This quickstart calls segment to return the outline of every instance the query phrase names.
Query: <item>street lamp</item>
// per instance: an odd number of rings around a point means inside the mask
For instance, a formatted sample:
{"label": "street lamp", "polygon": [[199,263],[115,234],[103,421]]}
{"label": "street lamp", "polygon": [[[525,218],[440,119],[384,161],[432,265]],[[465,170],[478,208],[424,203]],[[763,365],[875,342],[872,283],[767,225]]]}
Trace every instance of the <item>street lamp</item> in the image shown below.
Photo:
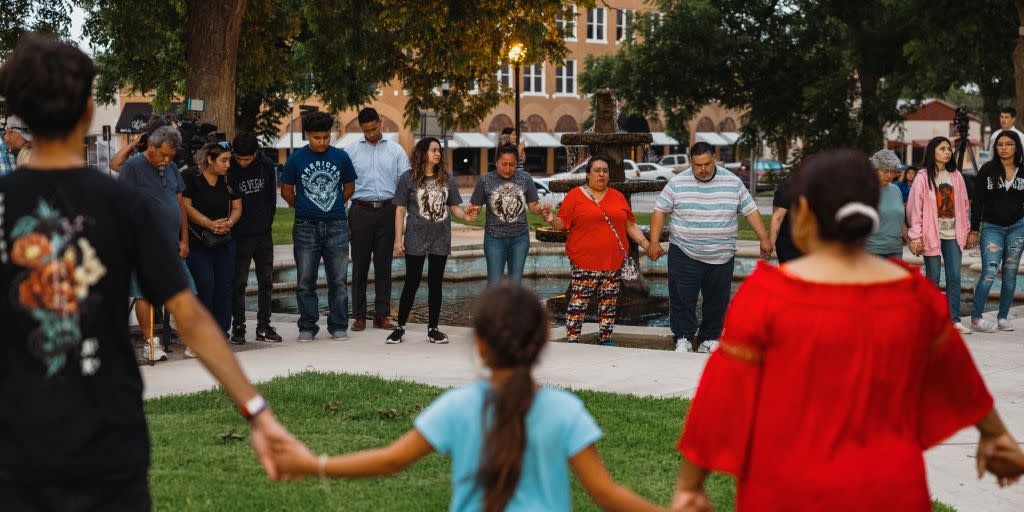
{"label": "street lamp", "polygon": [[520,134],[520,66],[525,61],[527,52],[525,46],[519,42],[515,42],[510,47],[508,51],[508,60],[513,63],[514,67],[515,93],[515,122],[514,126],[515,134],[515,145],[518,146]]}
{"label": "street lamp", "polygon": [[[447,100],[450,93],[450,86],[447,81],[443,81],[441,86],[442,100],[441,112],[442,116],[440,122],[442,130],[443,150],[444,160],[447,167],[449,159],[448,153],[447,125],[444,121],[443,117],[447,104]],[[442,172],[447,172],[447,169],[443,169]]]}

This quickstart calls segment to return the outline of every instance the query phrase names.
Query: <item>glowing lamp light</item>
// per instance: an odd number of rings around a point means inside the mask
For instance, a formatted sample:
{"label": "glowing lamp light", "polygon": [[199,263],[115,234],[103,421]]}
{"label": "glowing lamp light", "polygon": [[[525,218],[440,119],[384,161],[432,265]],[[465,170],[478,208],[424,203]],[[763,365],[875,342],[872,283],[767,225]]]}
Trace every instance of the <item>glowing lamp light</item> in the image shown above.
{"label": "glowing lamp light", "polygon": [[508,51],[508,57],[509,61],[515,64],[520,64],[525,60],[526,56],[526,50],[523,44],[517,42],[510,47]]}

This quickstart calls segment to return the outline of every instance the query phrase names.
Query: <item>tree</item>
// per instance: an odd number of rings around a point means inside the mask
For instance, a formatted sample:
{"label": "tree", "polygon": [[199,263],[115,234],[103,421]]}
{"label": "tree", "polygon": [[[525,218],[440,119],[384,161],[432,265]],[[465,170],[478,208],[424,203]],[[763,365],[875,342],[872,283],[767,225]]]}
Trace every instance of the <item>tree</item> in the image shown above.
{"label": "tree", "polygon": [[[49,33],[61,36],[67,36],[70,25],[70,6],[66,0],[5,0],[3,9],[0,9],[0,61],[6,58],[7,54],[14,50],[21,36],[28,32],[38,32]],[[0,118],[6,119],[6,106],[5,102],[0,102]]]}

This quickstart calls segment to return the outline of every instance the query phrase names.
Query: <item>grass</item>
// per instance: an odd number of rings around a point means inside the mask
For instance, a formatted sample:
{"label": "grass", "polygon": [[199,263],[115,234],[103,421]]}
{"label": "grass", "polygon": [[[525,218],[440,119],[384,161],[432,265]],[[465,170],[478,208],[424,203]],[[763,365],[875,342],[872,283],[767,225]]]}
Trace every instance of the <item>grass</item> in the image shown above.
{"label": "grass", "polygon": [[[450,461],[434,453],[407,470],[392,477],[330,482],[325,488],[317,479],[287,483],[267,482],[248,444],[248,428],[221,391],[207,392],[149,400],[146,404],[153,449],[150,483],[156,511],[326,510],[330,511],[445,510],[450,498]],[[416,415],[442,392],[441,388],[371,377],[307,372],[284,378],[278,378],[259,386],[284,424],[316,453],[340,453],[385,445],[409,429]],[[666,504],[671,495],[679,460],[673,448],[689,401],[676,399],[648,398],[593,392],[578,392],[606,435],[597,445],[605,462],[617,480],[656,503]],[[735,485],[731,476],[715,474],[708,480],[707,490],[718,511],[733,511]],[[574,510],[597,510],[576,480],[572,485]],[[223,435],[230,432],[240,435],[222,440]]]}
{"label": "grass", "polygon": [[[294,210],[289,208],[278,208],[276,214],[272,228],[274,245],[292,245],[292,226],[294,222]],[[758,240],[756,235],[745,218],[739,217],[738,240]],[[486,218],[485,211],[481,211],[476,220],[471,222],[458,219],[452,217],[452,221],[464,225],[483,228]],[[540,215],[527,211],[527,222],[534,231],[538,227],[546,227],[547,223],[543,221]],[[651,213],[635,213],[636,222],[643,225],[649,225]],[[762,215],[767,230],[770,223],[770,215]]]}

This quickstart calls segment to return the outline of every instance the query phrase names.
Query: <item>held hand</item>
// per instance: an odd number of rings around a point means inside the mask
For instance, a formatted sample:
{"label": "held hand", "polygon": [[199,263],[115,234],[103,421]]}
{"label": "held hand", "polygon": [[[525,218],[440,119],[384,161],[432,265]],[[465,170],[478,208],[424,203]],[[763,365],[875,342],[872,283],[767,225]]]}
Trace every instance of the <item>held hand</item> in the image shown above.
{"label": "held hand", "polygon": [[290,477],[288,473],[282,473],[277,466],[272,453],[272,448],[275,444],[290,443],[299,443],[296,439],[279,423],[270,410],[266,410],[256,416],[251,422],[251,443],[257,457],[264,468],[268,477],[273,480],[277,480]]}
{"label": "held hand", "polygon": [[664,253],[664,251],[659,244],[652,243],[647,246],[646,253],[650,260],[655,261],[659,259]]}
{"label": "held hand", "polygon": [[404,243],[401,239],[397,239],[394,243],[394,251],[395,255],[399,256],[403,256],[405,253]]}
{"label": "held hand", "polygon": [[677,491],[674,495],[669,509],[673,512],[711,512],[714,510],[712,505],[706,494],[703,490],[698,490],[694,491]]}
{"label": "held hand", "polygon": [[286,479],[299,478],[319,472],[319,462],[307,446],[296,439],[288,441],[278,441],[271,444],[273,460],[278,470]]}
{"label": "held hand", "polygon": [[770,259],[774,251],[774,246],[770,240],[766,239],[762,239],[760,242],[760,251],[762,259]]}
{"label": "held hand", "polygon": [[179,256],[184,259],[189,255],[189,245],[187,239],[179,242]]}
{"label": "held hand", "polygon": [[921,239],[915,239],[910,241],[909,248],[912,254],[916,256],[920,256],[923,252],[923,243]]}
{"label": "held hand", "polygon": [[972,249],[978,246],[980,241],[980,234],[976,231],[971,231],[967,239],[966,245],[966,249]]}
{"label": "held hand", "polygon": [[1016,483],[1024,471],[1024,455],[1015,439],[1008,432],[1000,435],[992,436],[982,435],[979,441],[977,456],[977,468],[980,479],[986,470],[994,474],[1000,487],[1004,487]]}
{"label": "held hand", "polygon": [[471,222],[476,220],[479,209],[472,206],[470,206],[464,209],[466,220],[471,221]]}

